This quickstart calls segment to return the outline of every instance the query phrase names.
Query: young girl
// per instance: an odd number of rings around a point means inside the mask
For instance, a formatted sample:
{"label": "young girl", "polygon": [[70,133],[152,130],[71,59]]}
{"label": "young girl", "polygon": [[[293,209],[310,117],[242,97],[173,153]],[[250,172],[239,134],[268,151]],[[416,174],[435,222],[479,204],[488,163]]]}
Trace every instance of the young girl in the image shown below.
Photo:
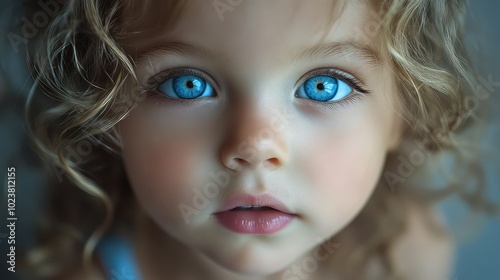
{"label": "young girl", "polygon": [[38,152],[49,160],[53,172],[61,181],[51,184],[48,216],[41,224],[40,247],[27,257],[39,276],[54,279],[448,279],[453,255],[452,241],[433,205],[436,197],[430,189],[411,186],[410,178],[416,168],[431,161],[431,154],[454,147],[449,139],[471,113],[465,101],[473,95],[474,79],[462,41],[462,24],[465,11],[464,1],[392,0],[239,1],[235,0],[143,1],[69,0],[49,26],[35,64],[37,92],[42,92],[52,100],[32,110],[29,121]]}

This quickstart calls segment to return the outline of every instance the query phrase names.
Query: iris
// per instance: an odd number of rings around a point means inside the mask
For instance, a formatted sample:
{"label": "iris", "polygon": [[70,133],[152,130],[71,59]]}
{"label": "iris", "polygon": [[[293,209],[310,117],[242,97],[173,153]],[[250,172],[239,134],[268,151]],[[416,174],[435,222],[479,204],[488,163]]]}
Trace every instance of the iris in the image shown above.
{"label": "iris", "polygon": [[334,77],[322,75],[318,75],[308,79],[304,83],[299,89],[296,96],[303,98],[308,98],[312,99],[316,101],[325,102],[337,101],[343,99],[352,92],[352,88],[341,80]]}
{"label": "iris", "polygon": [[211,96],[213,92],[213,87],[202,78],[196,75],[189,74],[187,75],[182,75],[175,77],[171,78],[160,84],[157,88],[158,91],[167,96],[171,98],[189,99],[193,99],[202,96]]}

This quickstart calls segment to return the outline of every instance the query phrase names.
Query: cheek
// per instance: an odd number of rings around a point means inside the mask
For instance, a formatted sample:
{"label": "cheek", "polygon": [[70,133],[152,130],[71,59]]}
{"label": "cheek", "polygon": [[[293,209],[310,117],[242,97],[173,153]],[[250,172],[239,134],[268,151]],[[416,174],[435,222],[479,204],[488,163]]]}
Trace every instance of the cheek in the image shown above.
{"label": "cheek", "polygon": [[149,145],[149,147],[145,147],[144,151],[139,154],[137,163],[140,163],[141,175],[149,186],[156,186],[158,192],[163,192],[168,193],[175,192],[182,186],[186,184],[186,181],[194,168],[194,157],[196,153],[197,147],[196,143],[191,143],[187,141],[179,141],[167,139],[156,145]]}
{"label": "cheek", "polygon": [[380,161],[384,154],[383,147],[377,143],[372,141],[359,140],[364,137],[358,133],[351,136],[347,135],[330,137],[327,135],[322,138],[317,140],[319,142],[311,152],[311,157],[309,158],[311,178],[315,178],[316,185],[327,188],[332,191],[338,191],[343,190],[342,195],[346,195],[350,193],[364,192],[371,185],[366,183],[373,181],[373,177],[378,173],[381,163]]}
{"label": "cheek", "polygon": [[129,181],[140,204],[153,216],[158,216],[161,212],[162,219],[174,220],[179,218],[178,205],[190,197],[190,190],[195,187],[195,175],[200,163],[199,159],[202,147],[197,137],[171,137],[176,133],[164,133],[169,129],[150,129],[144,126],[136,126],[131,123],[124,123],[121,129],[124,149],[122,154]]}
{"label": "cheek", "polygon": [[377,183],[384,163],[386,150],[385,150],[383,133],[377,131],[371,125],[358,125],[351,129],[342,130],[337,128],[336,132],[324,133],[317,133],[314,141],[307,153],[303,166],[305,174],[309,180],[312,193],[311,201],[315,201],[316,206],[312,218],[326,231],[331,231],[332,228],[339,229],[346,225],[362,208],[368,199]]}

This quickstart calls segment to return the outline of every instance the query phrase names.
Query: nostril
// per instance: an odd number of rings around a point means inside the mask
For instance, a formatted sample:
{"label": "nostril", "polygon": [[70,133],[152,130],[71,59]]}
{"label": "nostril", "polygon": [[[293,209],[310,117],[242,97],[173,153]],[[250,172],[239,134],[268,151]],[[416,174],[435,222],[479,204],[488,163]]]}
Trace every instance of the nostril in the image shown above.
{"label": "nostril", "polygon": [[268,163],[272,164],[270,165],[278,166],[280,165],[280,161],[276,158],[274,157],[269,159],[268,158]]}
{"label": "nostril", "polygon": [[236,158],[234,159],[237,165],[244,165],[246,162],[244,159],[238,158]]}

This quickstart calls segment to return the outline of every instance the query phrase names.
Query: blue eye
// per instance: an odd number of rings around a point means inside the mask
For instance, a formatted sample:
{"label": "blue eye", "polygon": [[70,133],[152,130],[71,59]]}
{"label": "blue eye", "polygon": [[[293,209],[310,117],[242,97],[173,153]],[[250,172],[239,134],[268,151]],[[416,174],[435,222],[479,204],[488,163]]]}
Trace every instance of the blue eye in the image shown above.
{"label": "blue eye", "polygon": [[317,75],[305,81],[303,85],[301,85],[296,94],[299,98],[308,98],[312,99],[316,101],[325,102],[333,102],[338,101],[343,99],[350,94],[353,90],[350,86],[341,80],[334,77],[322,75]]}
{"label": "blue eye", "polygon": [[212,86],[204,79],[196,75],[190,74],[186,74],[184,75],[180,75],[169,79],[158,85],[157,90],[161,93],[171,98],[178,99],[193,99],[201,97],[213,96],[214,90]]}

